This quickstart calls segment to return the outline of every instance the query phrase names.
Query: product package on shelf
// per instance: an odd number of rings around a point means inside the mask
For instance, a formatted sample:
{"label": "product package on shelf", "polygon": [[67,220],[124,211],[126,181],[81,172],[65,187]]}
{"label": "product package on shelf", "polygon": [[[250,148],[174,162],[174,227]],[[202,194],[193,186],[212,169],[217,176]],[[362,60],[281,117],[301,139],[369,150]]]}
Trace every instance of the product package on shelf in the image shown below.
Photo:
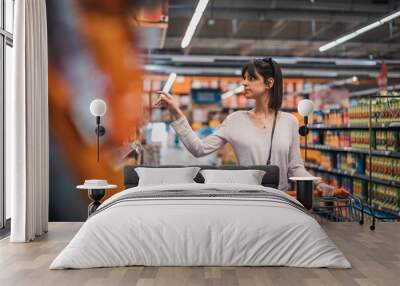
{"label": "product package on shelf", "polygon": [[310,150],[307,157],[307,162],[311,166],[320,167],[327,171],[337,170],[339,172],[343,172],[350,175],[365,175],[365,155],[361,154],[332,152],[324,151]]}
{"label": "product package on shelf", "polygon": [[371,102],[372,110],[372,115],[373,123],[378,123],[378,124],[391,122],[395,121],[396,122],[400,122],[400,98],[382,97],[384,98],[376,98]]}
{"label": "product package on shelf", "polygon": [[313,112],[313,120],[310,122],[315,125],[321,124],[324,124],[324,112],[320,110],[317,110]]}
{"label": "product package on shelf", "polygon": [[361,199],[362,201],[366,201],[368,197],[367,195],[368,189],[368,182],[366,181],[361,180],[357,179],[353,179],[352,189],[352,193],[354,197]]}
{"label": "product package on shelf", "polygon": [[376,184],[372,184],[372,203],[373,207],[377,208],[377,209],[400,215],[400,193],[398,189],[393,187],[380,185]]}
{"label": "product package on shelf", "polygon": [[336,126],[334,127],[347,126],[349,123],[349,114],[346,108],[327,108],[323,110],[317,110],[313,112],[313,119],[311,122],[316,125],[321,124],[327,126]]}
{"label": "product package on shelf", "polygon": [[[319,139],[319,134],[316,133],[318,132],[310,131],[309,132],[307,136],[307,140],[308,144],[319,144],[320,140]],[[305,136],[300,136],[300,144],[303,145],[305,144]]]}
{"label": "product package on shelf", "polygon": [[[307,155],[307,162],[310,163],[315,164],[319,164],[320,158],[321,156],[321,152],[317,150],[311,149],[309,149]],[[302,147],[301,152],[303,159],[304,157],[304,150]]]}
{"label": "product package on shelf", "polygon": [[387,130],[377,130],[375,134],[375,149],[378,150],[386,150]]}
{"label": "product package on shelf", "polygon": [[336,157],[336,161],[337,163],[336,168],[340,170],[343,170],[349,173],[354,174],[364,175],[365,165],[364,156],[360,154],[344,153],[337,153]]}
{"label": "product package on shelf", "polygon": [[369,175],[370,170],[373,178],[396,182],[400,182],[400,159],[394,158],[380,157],[372,156],[371,161],[371,171],[369,168],[369,156],[366,156],[366,175]]}
{"label": "product package on shelf", "polygon": [[[324,168],[325,169],[330,170],[335,168],[335,154],[330,152],[320,152],[320,158],[319,162],[320,166]],[[317,161],[318,163],[318,160]]]}
{"label": "product package on shelf", "polygon": [[[382,124],[394,122],[400,122],[400,97],[376,97],[369,99],[368,97],[363,97],[359,98],[351,98],[349,101],[349,115],[350,125],[357,126],[368,126],[369,120],[369,113],[370,107],[372,111],[371,120],[372,124]],[[370,105],[370,101],[371,99],[371,107]]]}
{"label": "product package on shelf", "polygon": [[399,140],[400,130],[395,130],[389,129],[387,130],[377,130],[375,133],[373,148],[377,150],[389,151],[398,152],[400,151],[399,147],[400,143]]}
{"label": "product package on shelf", "polygon": [[370,140],[369,131],[358,131],[352,130],[350,133],[350,147],[356,148],[367,149],[369,148],[369,142]]}
{"label": "product package on shelf", "polygon": [[367,98],[358,98],[356,99],[350,99],[349,102],[349,122],[351,126],[367,126],[369,121],[369,99]]}
{"label": "product package on shelf", "polygon": [[339,109],[328,110],[330,111],[326,113],[324,119],[324,124],[328,126],[347,126],[349,122],[348,110],[344,109],[341,108]]}
{"label": "product package on shelf", "polygon": [[400,150],[400,130],[388,130],[387,132],[386,149],[389,151],[394,151],[399,152]]}
{"label": "product package on shelf", "polygon": [[323,139],[324,145],[332,147],[350,147],[351,143],[350,134],[350,132],[346,130],[347,131],[325,131],[323,137]]}

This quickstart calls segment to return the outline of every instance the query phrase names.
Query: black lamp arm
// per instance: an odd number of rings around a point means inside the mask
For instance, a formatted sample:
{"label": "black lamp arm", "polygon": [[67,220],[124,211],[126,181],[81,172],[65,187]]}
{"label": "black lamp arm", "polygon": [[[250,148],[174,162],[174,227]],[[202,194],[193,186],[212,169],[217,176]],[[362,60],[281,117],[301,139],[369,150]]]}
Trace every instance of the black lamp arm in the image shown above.
{"label": "black lamp arm", "polygon": [[308,121],[308,116],[304,116],[304,123],[307,127]]}
{"label": "black lamp arm", "polygon": [[99,158],[100,156],[99,151],[100,145],[99,147],[100,142],[99,141],[99,137],[104,135],[106,131],[104,127],[100,125],[100,116],[96,116],[96,121],[97,127],[95,129],[95,133],[97,136],[97,162],[99,162]]}

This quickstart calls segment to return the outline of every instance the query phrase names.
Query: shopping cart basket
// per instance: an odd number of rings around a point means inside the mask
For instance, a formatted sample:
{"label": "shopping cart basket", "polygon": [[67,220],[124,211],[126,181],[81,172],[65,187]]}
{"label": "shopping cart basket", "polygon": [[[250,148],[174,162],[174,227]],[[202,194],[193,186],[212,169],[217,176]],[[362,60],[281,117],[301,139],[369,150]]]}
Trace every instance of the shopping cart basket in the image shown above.
{"label": "shopping cart basket", "polygon": [[[315,215],[319,218],[324,219],[329,221],[342,222],[358,222],[363,225],[364,221],[364,205],[359,198],[355,197],[344,189],[337,189],[333,196],[322,196],[322,193],[319,191],[313,191],[313,206],[309,214]],[[296,196],[296,192],[289,192],[290,195]]]}

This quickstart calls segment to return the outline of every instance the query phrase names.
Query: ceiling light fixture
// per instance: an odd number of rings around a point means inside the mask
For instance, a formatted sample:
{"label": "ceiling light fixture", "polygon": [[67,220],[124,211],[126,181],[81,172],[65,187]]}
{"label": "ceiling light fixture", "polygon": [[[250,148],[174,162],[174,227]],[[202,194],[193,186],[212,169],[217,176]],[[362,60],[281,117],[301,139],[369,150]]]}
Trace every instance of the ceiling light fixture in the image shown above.
{"label": "ceiling light fixture", "polygon": [[192,38],[201,18],[206,8],[209,1],[210,0],[199,0],[197,6],[188,26],[188,27],[182,40],[181,45],[182,48],[186,48],[189,44]]}
{"label": "ceiling light fixture", "polygon": [[324,45],[319,48],[319,51],[322,52],[326,51],[332,48],[350,40],[358,36],[359,35],[364,33],[375,28],[384,24],[400,16],[400,9],[389,15],[379,20],[361,28],[351,33],[337,39]]}

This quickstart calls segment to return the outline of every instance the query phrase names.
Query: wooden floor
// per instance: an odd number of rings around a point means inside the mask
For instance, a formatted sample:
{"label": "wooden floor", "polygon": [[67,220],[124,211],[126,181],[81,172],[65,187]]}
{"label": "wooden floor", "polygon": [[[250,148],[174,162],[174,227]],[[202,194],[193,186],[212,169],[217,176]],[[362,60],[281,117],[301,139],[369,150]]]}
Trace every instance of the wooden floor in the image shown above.
{"label": "wooden floor", "polygon": [[0,241],[0,286],[35,285],[66,285],[70,286],[81,285],[132,285],[143,286],[164,285],[168,286],[191,285],[247,285],[251,286],[272,285],[366,285],[400,285],[400,223],[377,223],[377,229],[373,232],[369,230],[368,225],[360,226],[356,223],[322,223],[323,227],[351,262],[354,268],[348,270],[332,269],[311,269],[280,267],[132,267],[77,270],[48,270],[49,264],[79,229],[82,223],[50,223],[49,233],[41,238],[31,243],[23,244],[10,244],[8,237]]}

